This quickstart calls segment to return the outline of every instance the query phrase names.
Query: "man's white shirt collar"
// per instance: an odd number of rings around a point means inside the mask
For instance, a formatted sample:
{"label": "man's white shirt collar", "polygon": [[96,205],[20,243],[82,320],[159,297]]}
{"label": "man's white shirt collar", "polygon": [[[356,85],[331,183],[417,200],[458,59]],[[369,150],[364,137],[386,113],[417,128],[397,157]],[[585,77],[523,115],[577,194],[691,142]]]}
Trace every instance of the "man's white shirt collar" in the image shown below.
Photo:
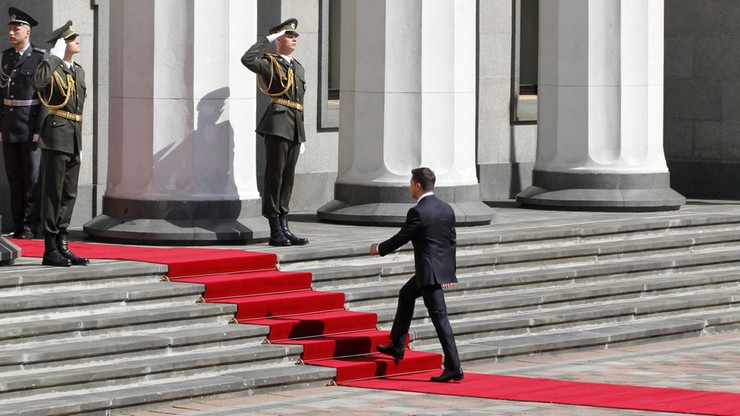
{"label": "man's white shirt collar", "polygon": [[430,192],[425,193],[420,196],[417,200],[417,204],[424,198],[428,196],[433,195],[433,192],[430,191]]}
{"label": "man's white shirt collar", "polygon": [[31,45],[30,43],[24,47],[21,51],[18,51],[18,54],[22,55],[21,56],[25,54],[25,53]]}

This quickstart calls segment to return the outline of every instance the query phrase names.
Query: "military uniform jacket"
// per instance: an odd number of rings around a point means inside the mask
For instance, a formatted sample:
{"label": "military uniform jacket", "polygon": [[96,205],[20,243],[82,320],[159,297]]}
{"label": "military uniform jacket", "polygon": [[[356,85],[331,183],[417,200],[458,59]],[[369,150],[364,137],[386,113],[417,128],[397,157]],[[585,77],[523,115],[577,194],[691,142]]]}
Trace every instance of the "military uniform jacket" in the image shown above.
{"label": "military uniform jacket", "polygon": [[[269,135],[278,136],[291,141],[305,142],[304,117],[303,111],[292,108],[276,103],[271,103],[266,110],[258,124],[256,132],[264,136]],[[284,88],[279,79],[279,71],[265,51],[269,43],[267,36],[261,38],[243,54],[241,61],[247,68],[259,76],[263,87],[265,87],[272,81],[268,93],[275,94],[281,92]],[[278,97],[303,105],[305,89],[305,70],[297,60],[293,58],[294,78],[294,84],[282,95]],[[273,55],[283,74],[287,74],[290,64],[278,55]]]}
{"label": "military uniform jacket", "polygon": [[[32,84],[32,79],[37,67],[45,58],[46,50],[35,48],[31,44],[19,58],[15,60],[16,50],[12,47],[4,51],[0,59],[0,67],[2,71],[2,76],[0,80],[0,88],[2,92],[2,102],[0,102],[0,123],[2,135],[2,139],[8,142],[22,142],[31,141],[34,134],[40,134],[43,122],[48,110],[38,102],[38,98]],[[36,100],[36,105],[5,105],[5,100],[24,101]]]}
{"label": "military uniform jacket", "polygon": [[404,224],[396,235],[378,245],[378,251],[381,256],[385,256],[411,241],[414,249],[415,277],[417,289],[425,286],[457,282],[456,273],[456,243],[455,214],[450,205],[437,198],[432,194],[421,199],[418,204],[409,210]]}
{"label": "military uniform jacket", "polygon": [[[86,91],[83,68],[74,62],[74,72],[67,68],[61,59],[55,56],[51,56],[40,64],[33,78],[33,86],[45,100],[50,100],[48,104],[53,107],[60,105],[65,101],[64,86],[59,84],[53,74],[58,73],[66,84],[68,74],[71,74],[75,87],[67,102],[60,110],[82,116]],[[58,151],[70,154],[78,154],[82,147],[82,122],[49,113],[42,126],[40,148]]]}

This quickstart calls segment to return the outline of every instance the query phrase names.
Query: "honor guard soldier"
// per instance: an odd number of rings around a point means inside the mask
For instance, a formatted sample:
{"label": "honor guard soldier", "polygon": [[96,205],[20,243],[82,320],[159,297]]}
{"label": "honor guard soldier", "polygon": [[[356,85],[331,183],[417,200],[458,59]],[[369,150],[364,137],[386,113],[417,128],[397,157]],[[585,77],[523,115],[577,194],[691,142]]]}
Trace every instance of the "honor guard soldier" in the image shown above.
{"label": "honor guard soldier", "polygon": [[43,61],[46,51],[35,47],[30,43],[31,28],[38,23],[27,13],[14,7],[9,7],[8,38],[12,46],[4,51],[0,59],[0,88],[2,92],[2,107],[0,107],[0,139],[2,143],[5,168],[10,188],[10,198],[13,224],[12,235],[17,238],[30,239],[35,238],[39,224],[39,193],[40,189],[39,177],[40,152],[38,148],[39,134],[47,111],[40,103],[31,84],[31,80],[39,63]]}
{"label": "honor guard soldier", "polygon": [[40,144],[41,152],[41,176],[42,180],[41,199],[41,216],[45,241],[45,249],[42,264],[56,266],[85,265],[89,263],[88,259],[76,256],[68,248],[68,231],[77,194],[78,180],[81,160],[83,107],[86,94],[86,87],[83,68],[73,60],[73,56],[80,52],[80,43],[78,35],[71,27],[73,22],[68,21],[65,25],[55,30],[47,42],[57,45],[52,49],[52,56],[41,63],[37,69],[32,82],[43,105],[50,109],[42,127]]}
{"label": "honor guard soldier", "polygon": [[[257,82],[260,90],[271,98],[271,102],[258,124],[256,132],[264,137],[265,142],[266,158],[262,213],[269,221],[270,229],[269,244],[275,246],[308,245],[308,239],[296,236],[290,231],[287,219],[294,181],[295,167],[299,156],[304,148],[305,136],[303,111],[305,87],[305,72],[303,66],[292,56],[297,44],[297,19],[291,18],[269,30],[270,34],[262,37],[246,51],[240,62],[257,75]],[[277,54],[264,53],[271,42],[275,43]]]}

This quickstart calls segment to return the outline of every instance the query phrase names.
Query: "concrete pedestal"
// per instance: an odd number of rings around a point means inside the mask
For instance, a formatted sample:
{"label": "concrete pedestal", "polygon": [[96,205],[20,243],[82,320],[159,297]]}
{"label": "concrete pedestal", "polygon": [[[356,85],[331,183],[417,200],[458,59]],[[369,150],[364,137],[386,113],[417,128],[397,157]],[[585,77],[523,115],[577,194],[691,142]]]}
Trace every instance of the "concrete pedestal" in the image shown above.
{"label": "concrete pedestal", "polygon": [[[0,266],[5,265],[12,265],[17,258],[21,255],[21,249],[3,237],[0,237]],[[2,225],[2,218],[0,215],[0,225]]]}
{"label": "concrete pedestal", "polygon": [[334,200],[318,209],[318,217],[324,220],[356,224],[398,224],[404,221],[408,208],[415,203],[409,193],[410,169],[422,166],[430,167],[437,176],[435,194],[455,207],[458,225],[486,224],[493,218],[493,211],[480,201],[476,172],[475,147],[476,14],[475,3],[449,0],[398,2],[387,0],[371,1],[342,1],[341,101],[339,127],[339,163]]}
{"label": "concrete pedestal", "polygon": [[663,0],[628,1],[624,0],[549,0],[540,3],[538,134],[537,154],[531,186],[517,195],[517,201],[525,205],[540,207],[578,209],[659,210],[677,209],[686,202],[684,197],[672,190],[663,149],[663,60],[664,48],[663,21],[664,17]]}
{"label": "concrete pedestal", "polygon": [[256,99],[254,75],[241,65],[239,58],[257,38],[257,0],[229,1],[167,0],[152,2],[112,0],[110,6],[110,135],[107,185],[103,201],[103,214],[84,225],[84,232],[94,238],[104,240],[175,244],[242,242],[265,239],[269,234],[267,223],[261,216],[261,206],[256,177],[255,109]]}

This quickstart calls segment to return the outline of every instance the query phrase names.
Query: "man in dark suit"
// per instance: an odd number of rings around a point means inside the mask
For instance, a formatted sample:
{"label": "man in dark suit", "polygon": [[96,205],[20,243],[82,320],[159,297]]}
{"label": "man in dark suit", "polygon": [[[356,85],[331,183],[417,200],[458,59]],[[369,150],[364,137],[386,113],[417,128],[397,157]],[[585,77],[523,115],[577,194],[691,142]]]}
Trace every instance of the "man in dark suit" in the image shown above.
{"label": "man in dark suit", "polygon": [[[73,56],[81,51],[78,34],[71,28],[72,22],[68,22],[53,32],[48,42],[58,45],[52,50],[52,55],[40,64],[33,78],[33,86],[39,93],[40,100],[50,111],[43,124],[40,145],[42,152],[41,161],[42,195],[41,214],[45,239],[45,249],[42,264],[56,266],[85,265],[89,263],[88,259],[76,256],[68,249],[68,229],[76,199],[80,166],[80,155],[82,144],[82,116],[86,92],[83,68],[73,60]],[[64,48],[59,57],[53,53]]]}
{"label": "man in dark suit", "polygon": [[2,100],[0,104],[0,140],[2,144],[5,168],[10,188],[10,198],[13,223],[13,237],[27,239],[35,238],[40,221],[39,214],[39,175],[40,153],[38,143],[42,123],[47,111],[40,103],[31,84],[31,79],[38,65],[45,58],[46,50],[33,47],[30,41],[31,28],[38,24],[28,13],[10,6],[8,29],[10,43],[14,45],[2,53],[1,60],[0,87],[2,91]]}
{"label": "man in dark suit", "polygon": [[436,330],[440,342],[444,352],[444,370],[440,376],[431,377],[431,381],[437,382],[460,381],[464,378],[454,337],[447,313],[443,290],[456,282],[456,246],[455,213],[448,204],[436,198],[433,193],[436,177],[431,169],[422,167],[412,170],[410,185],[411,196],[417,200],[417,205],[409,210],[404,224],[398,233],[384,242],[370,245],[370,255],[388,255],[411,240],[414,250],[415,273],[399,291],[398,305],[390,336],[391,344],[376,346],[378,351],[399,360],[404,358],[404,346],[413,315],[416,299],[421,296]]}
{"label": "man in dark suit", "polygon": [[[266,156],[262,214],[268,219],[271,231],[269,244],[275,246],[308,245],[308,239],[298,237],[290,231],[287,218],[294,181],[295,168],[298,158],[304,147],[305,137],[303,108],[305,88],[305,72],[303,67],[292,55],[297,45],[297,19],[290,19],[270,29],[270,35],[262,37],[246,51],[241,60],[244,65],[258,76],[258,85],[261,91],[271,98],[271,102],[258,124],[256,132],[264,137],[265,142]],[[275,43],[277,54],[264,53],[271,42]]]}

